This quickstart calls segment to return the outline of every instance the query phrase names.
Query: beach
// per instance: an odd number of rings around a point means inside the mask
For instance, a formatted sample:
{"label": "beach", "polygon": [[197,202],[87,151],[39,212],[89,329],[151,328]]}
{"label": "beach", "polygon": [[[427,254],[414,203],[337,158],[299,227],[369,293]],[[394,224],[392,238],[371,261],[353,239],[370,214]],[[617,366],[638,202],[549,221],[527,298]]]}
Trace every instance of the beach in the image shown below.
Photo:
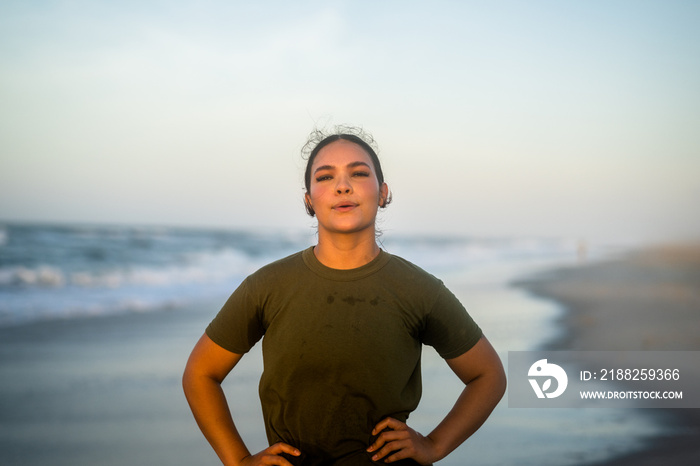
{"label": "beach", "polygon": [[215,458],[197,430],[180,389],[180,376],[189,351],[198,338],[209,315],[194,309],[181,308],[169,311],[40,322],[0,329],[0,367],[2,374],[0,385],[0,464],[11,466],[48,464],[61,465],[115,465],[216,464]]}
{"label": "beach", "polygon": [[[199,431],[182,394],[180,378],[189,352],[226,296],[206,300],[197,295],[187,304],[159,301],[159,308],[136,307],[128,312],[86,314],[43,319],[0,327],[0,464],[5,466],[62,465],[217,465],[219,461]],[[590,264],[578,262],[572,252],[567,266],[524,277],[506,287],[498,279],[486,280],[488,266],[474,263],[467,274],[452,265],[469,262],[461,258],[428,265],[443,268],[440,274],[475,316],[504,358],[508,350],[529,350],[532,341],[540,341],[542,335],[553,335],[543,343],[547,349],[597,349],[698,350],[700,345],[696,331],[700,309],[700,247],[648,249]],[[698,410],[646,410],[611,413],[606,410],[512,410],[503,401],[483,428],[462,447],[439,464],[450,466],[469,464],[571,465],[693,464],[697,458]],[[232,410],[250,450],[263,449],[265,438],[256,387],[262,368],[259,344],[239,364],[224,386]],[[433,350],[424,351],[424,397],[411,422],[423,432],[438,423],[461,387]],[[449,256],[464,252],[468,258],[482,257],[484,249],[454,244]],[[425,263],[446,245],[436,242],[416,262]],[[541,330],[557,307],[563,307],[550,333]],[[494,262],[493,277],[501,276],[500,258]],[[405,252],[418,250],[421,243],[410,242]],[[180,272],[167,285],[180,286]],[[162,277],[158,267],[149,274]],[[53,297],[62,290],[50,289]],[[516,337],[525,331],[526,340]],[[133,286],[123,292],[132,295]]]}
{"label": "beach", "polygon": [[[700,351],[700,244],[684,244],[652,247],[640,250],[598,263],[546,272],[540,279],[521,280],[516,284],[537,296],[556,300],[566,309],[559,321],[562,331],[559,336],[546,344],[543,349],[556,350],[593,350]],[[700,409],[652,409],[644,414],[653,417],[657,423],[663,426],[662,434],[647,439],[640,451],[603,461],[595,464],[614,466],[672,464],[700,464]],[[697,372],[687,375],[694,380],[694,390],[700,390],[700,365]]]}

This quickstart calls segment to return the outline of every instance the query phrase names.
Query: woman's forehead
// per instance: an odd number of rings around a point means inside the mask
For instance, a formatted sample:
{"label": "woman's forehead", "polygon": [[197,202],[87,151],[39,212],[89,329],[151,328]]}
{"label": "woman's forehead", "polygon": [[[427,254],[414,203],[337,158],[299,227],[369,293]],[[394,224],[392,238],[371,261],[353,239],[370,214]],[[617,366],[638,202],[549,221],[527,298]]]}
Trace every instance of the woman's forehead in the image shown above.
{"label": "woman's forehead", "polygon": [[318,167],[325,166],[331,167],[344,166],[357,162],[363,162],[373,169],[371,157],[361,146],[352,142],[343,140],[339,140],[331,143],[321,149],[316,156],[313,163],[314,172]]}

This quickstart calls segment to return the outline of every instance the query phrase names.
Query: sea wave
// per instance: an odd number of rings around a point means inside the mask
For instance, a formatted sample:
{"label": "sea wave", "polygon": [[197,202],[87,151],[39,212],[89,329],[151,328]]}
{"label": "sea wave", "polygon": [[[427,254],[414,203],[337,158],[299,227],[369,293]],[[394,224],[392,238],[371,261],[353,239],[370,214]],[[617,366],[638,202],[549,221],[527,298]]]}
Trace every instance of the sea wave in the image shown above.
{"label": "sea wave", "polygon": [[1,247],[7,244],[8,238],[8,232],[6,228],[1,226],[0,227],[0,247]]}
{"label": "sea wave", "polygon": [[66,281],[65,275],[57,268],[46,265],[41,265],[36,268],[29,268],[22,266],[0,268],[0,287],[59,287],[64,285]]}
{"label": "sea wave", "polygon": [[257,234],[250,232],[211,230],[191,230],[158,228],[66,226],[0,225],[0,231],[4,231],[4,244],[0,244],[0,327],[44,319],[67,318],[129,312],[143,312],[181,305],[203,299],[224,299],[244,278],[262,265],[300,248],[305,242],[289,235]]}
{"label": "sea wave", "polygon": [[130,285],[165,286],[187,283],[205,283],[224,280],[253,270],[258,266],[256,262],[235,249],[212,254],[193,255],[186,265],[172,264],[160,267],[151,267],[140,265],[128,267],[94,270],[65,271],[55,266],[40,264],[35,267],[15,266],[0,268],[0,287],[24,289],[60,288],[69,286],[85,288],[117,288]]}
{"label": "sea wave", "polygon": [[[155,228],[62,226],[0,225],[0,282],[0,326],[46,319],[101,315],[123,312],[145,312],[184,304],[204,299],[225,299],[245,277],[263,265],[309,246],[315,240],[308,234]],[[500,272],[487,277],[485,265],[518,262],[573,254],[576,245],[570,241],[529,238],[444,238],[412,236],[393,236],[382,241],[382,247],[390,253],[404,257],[440,277],[477,271],[480,280],[502,279]]]}

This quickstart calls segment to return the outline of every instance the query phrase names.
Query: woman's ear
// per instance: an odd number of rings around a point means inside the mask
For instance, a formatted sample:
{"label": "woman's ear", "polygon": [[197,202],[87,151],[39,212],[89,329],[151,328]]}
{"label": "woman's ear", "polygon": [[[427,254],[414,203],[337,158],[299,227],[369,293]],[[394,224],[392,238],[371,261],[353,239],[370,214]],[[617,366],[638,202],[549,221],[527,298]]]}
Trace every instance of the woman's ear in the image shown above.
{"label": "woman's ear", "polygon": [[308,192],[304,194],[304,201],[305,207],[307,214],[313,217],[315,216],[315,212],[311,204],[311,200],[309,195]]}
{"label": "woman's ear", "polygon": [[391,200],[389,191],[388,186],[386,183],[382,183],[380,187],[379,203],[379,207],[383,208],[387,206]]}

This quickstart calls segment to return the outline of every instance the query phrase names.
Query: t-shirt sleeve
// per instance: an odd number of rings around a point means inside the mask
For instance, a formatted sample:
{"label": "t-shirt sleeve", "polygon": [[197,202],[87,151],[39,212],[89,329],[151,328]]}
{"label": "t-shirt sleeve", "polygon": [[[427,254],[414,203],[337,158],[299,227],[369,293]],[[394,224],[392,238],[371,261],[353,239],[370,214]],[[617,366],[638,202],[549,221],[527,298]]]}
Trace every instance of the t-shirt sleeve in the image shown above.
{"label": "t-shirt sleeve", "polygon": [[482,335],[482,331],[463,306],[450,290],[441,284],[437,294],[437,298],[426,320],[423,335],[423,343],[434,347],[443,359],[448,359],[458,357],[470,349],[478,342]]}
{"label": "t-shirt sleeve", "polygon": [[251,291],[249,279],[245,279],[241,284],[232,294],[219,312],[206,329],[207,336],[218,345],[227,350],[239,354],[243,354],[247,352],[261,339],[265,332],[261,315],[261,308]]}

